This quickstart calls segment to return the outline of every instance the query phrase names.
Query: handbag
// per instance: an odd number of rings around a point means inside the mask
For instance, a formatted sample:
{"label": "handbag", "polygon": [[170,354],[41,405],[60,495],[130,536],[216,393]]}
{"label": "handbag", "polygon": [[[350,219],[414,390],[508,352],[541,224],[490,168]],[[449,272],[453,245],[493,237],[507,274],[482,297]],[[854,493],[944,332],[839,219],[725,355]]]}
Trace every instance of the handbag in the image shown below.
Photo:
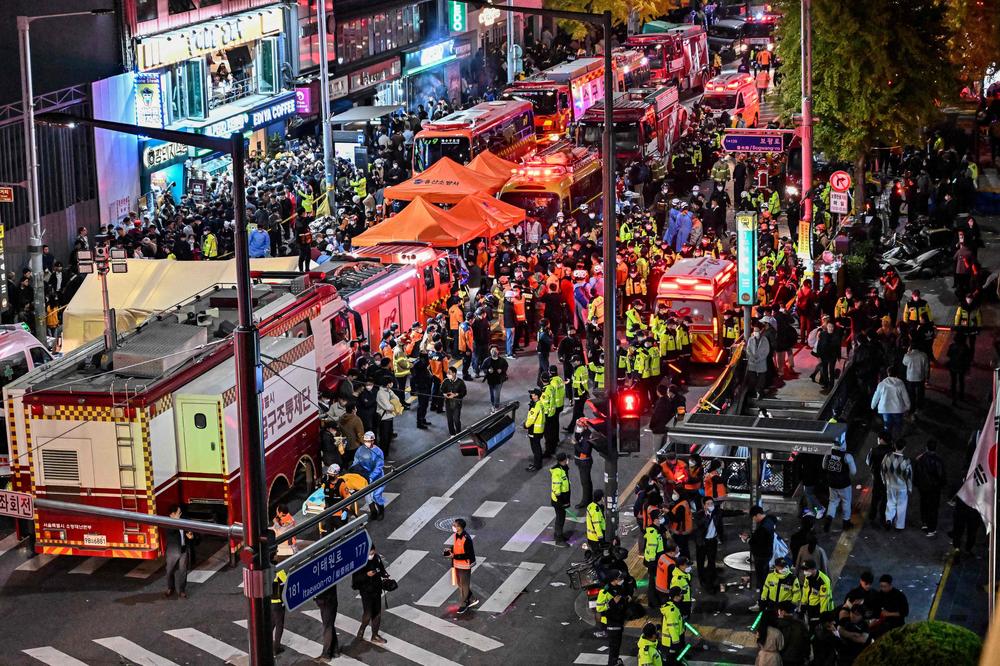
{"label": "handbag", "polygon": [[397,590],[399,586],[397,581],[391,578],[384,578],[382,581],[382,587],[385,592],[392,592]]}
{"label": "handbag", "polygon": [[394,416],[399,416],[403,414],[404,409],[402,404],[398,397],[393,396],[390,400],[392,407],[392,412]]}

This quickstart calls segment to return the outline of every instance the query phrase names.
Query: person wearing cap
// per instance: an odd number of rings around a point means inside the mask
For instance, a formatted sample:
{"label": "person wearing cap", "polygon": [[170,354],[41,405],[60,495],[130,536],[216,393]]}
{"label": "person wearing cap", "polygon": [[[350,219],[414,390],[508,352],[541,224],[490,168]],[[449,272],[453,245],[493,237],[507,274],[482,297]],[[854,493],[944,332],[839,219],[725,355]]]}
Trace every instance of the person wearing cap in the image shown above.
{"label": "person wearing cap", "polygon": [[794,588],[797,578],[789,567],[785,558],[780,557],[775,559],[773,570],[766,576],[758,604],[750,608],[751,611],[763,610],[774,613],[779,604],[791,602],[793,598]]}
{"label": "person wearing cap", "polygon": [[589,397],[589,379],[588,370],[580,353],[575,353],[570,360],[571,371],[567,375],[570,381],[573,399],[573,409],[571,423],[568,429],[573,428],[578,421],[583,416],[585,404]]}
{"label": "person wearing cap", "polygon": [[620,653],[628,607],[631,597],[625,586],[625,576],[622,570],[614,569],[608,573],[608,582],[599,592],[596,602],[596,609],[608,639],[608,666],[619,666],[623,663],[620,658]]}
{"label": "person wearing cap", "polygon": [[819,569],[815,560],[810,559],[802,563],[802,579],[796,578],[794,582],[791,601],[799,606],[809,623],[810,627],[814,626],[819,620],[821,613],[833,610],[832,587],[829,577]]}
{"label": "person wearing cap", "polygon": [[626,338],[630,343],[638,335],[646,330],[647,327],[642,318],[642,310],[643,304],[641,299],[637,298],[631,301],[625,312],[626,334]]}
{"label": "person wearing cap", "polygon": [[747,363],[746,369],[750,393],[752,397],[758,397],[762,395],[768,369],[768,361],[770,354],[770,344],[767,338],[763,335],[764,325],[761,321],[755,320],[752,324],[752,332],[750,338],[747,342],[745,352]]}
{"label": "person wearing cap", "polygon": [[515,291],[511,289],[507,289],[503,294],[503,299],[500,304],[501,311],[500,316],[505,338],[505,354],[507,359],[514,359],[514,352],[515,334],[517,326],[517,315],[514,305]]}
{"label": "person wearing cap", "polygon": [[606,523],[604,514],[605,498],[604,490],[597,489],[593,494],[593,500],[587,505],[585,522],[586,528],[586,533],[589,549],[591,553],[596,553],[600,551],[601,543],[605,540],[606,534]]}
{"label": "person wearing cap", "polygon": [[460,605],[456,612],[463,614],[470,608],[477,606],[480,602],[473,594],[471,587],[471,573],[476,564],[473,538],[466,530],[466,521],[462,518],[456,518],[451,525],[454,536],[452,546],[444,550],[444,555],[452,560],[452,575],[453,585],[459,589]]}
{"label": "person wearing cap", "polygon": [[533,473],[542,467],[542,438],[545,426],[545,406],[541,400],[542,392],[538,389],[530,389],[529,394],[530,402],[524,424],[528,434],[529,442],[532,453],[532,462],[525,470]]}
{"label": "person wearing cap", "polygon": [[568,546],[564,532],[564,528],[566,516],[566,510],[570,505],[570,482],[568,472],[568,455],[561,451],[556,457],[556,464],[550,468],[551,486],[550,497],[552,506],[555,510],[554,535],[555,539],[555,546],[564,547]]}
{"label": "person wearing cap", "polygon": [[931,310],[926,300],[922,298],[920,290],[915,289],[911,293],[911,298],[904,304],[902,318],[903,322],[920,323],[922,316],[926,314],[928,320],[933,321]]}
{"label": "person wearing cap", "polygon": [[655,623],[651,622],[647,622],[643,628],[637,644],[638,652],[638,666],[663,666],[663,662],[662,657],[659,651],[659,635]]}
{"label": "person wearing cap", "polygon": [[652,609],[658,608],[660,604],[656,591],[655,581],[657,568],[660,557],[665,551],[665,543],[663,538],[665,521],[662,516],[660,510],[653,508],[649,514],[651,522],[645,529],[643,536],[643,563],[647,570],[647,605]]}
{"label": "person wearing cap", "polygon": [[584,509],[592,501],[593,491],[593,485],[591,473],[593,465],[593,452],[591,440],[591,433],[588,427],[588,421],[584,418],[575,419],[574,438],[574,461],[579,475],[582,492],[580,501],[574,507],[578,509]]}
{"label": "person wearing cap", "polygon": [[680,605],[683,601],[684,593],[683,589],[675,587],[670,587],[666,600],[660,609],[662,614],[661,637],[661,654],[665,653],[667,664],[679,663],[678,658],[685,645],[685,632],[684,619]]}
{"label": "person wearing cap", "polygon": [[[376,446],[375,434],[370,431],[364,434],[363,445],[355,454],[354,468],[363,470],[369,484],[373,483],[384,476],[385,460],[382,450]],[[384,516],[385,499],[383,486],[371,494],[370,499],[371,520],[382,520]]]}

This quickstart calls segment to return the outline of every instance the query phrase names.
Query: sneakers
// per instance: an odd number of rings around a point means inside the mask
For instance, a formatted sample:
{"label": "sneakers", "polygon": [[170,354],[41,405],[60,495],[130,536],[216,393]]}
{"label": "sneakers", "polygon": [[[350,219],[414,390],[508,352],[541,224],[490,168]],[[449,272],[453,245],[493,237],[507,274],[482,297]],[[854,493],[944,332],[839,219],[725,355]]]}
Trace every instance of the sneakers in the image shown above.
{"label": "sneakers", "polygon": [[529,472],[533,472],[538,471],[539,467],[538,467],[533,464],[531,464],[524,469]]}
{"label": "sneakers", "polygon": [[378,635],[373,635],[370,640],[370,642],[377,644],[384,644],[388,641],[382,637]]}
{"label": "sneakers", "polygon": [[928,537],[934,537],[936,534],[936,530],[930,530],[932,531],[928,531],[926,535]]}
{"label": "sneakers", "polygon": [[749,611],[753,612],[757,612],[761,611],[759,603],[756,603],[748,608]]}
{"label": "sneakers", "polygon": [[567,540],[563,539],[558,539],[554,541],[554,545],[559,548],[565,548],[569,547],[569,544]]}
{"label": "sneakers", "polygon": [[479,605],[481,603],[479,598],[474,598],[469,601],[467,605],[470,609],[475,607]]}
{"label": "sneakers", "polygon": [[468,606],[464,604],[462,604],[457,610],[457,614],[463,614],[468,611]]}

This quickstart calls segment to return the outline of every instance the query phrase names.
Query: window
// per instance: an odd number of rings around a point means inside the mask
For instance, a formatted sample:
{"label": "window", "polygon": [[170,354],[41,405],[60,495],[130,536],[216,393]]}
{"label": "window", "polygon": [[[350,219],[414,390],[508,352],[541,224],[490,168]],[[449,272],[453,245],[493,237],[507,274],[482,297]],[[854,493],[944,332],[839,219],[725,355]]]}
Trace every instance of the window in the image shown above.
{"label": "window", "polygon": [[200,8],[203,8],[222,4],[222,0],[200,0],[199,4]]}
{"label": "window", "polygon": [[157,19],[158,15],[158,0],[136,0],[136,5],[137,21],[140,22],[148,21]]}
{"label": "window", "polygon": [[259,65],[257,69],[258,75],[258,92],[262,94],[273,94],[280,88],[279,77],[278,52],[278,40],[274,38],[260,40],[258,54]]}
{"label": "window", "polygon": [[339,314],[330,319],[330,327],[331,343],[335,345],[350,339],[350,323],[346,314]]}
{"label": "window", "polygon": [[187,12],[195,10],[197,8],[192,0],[168,0],[168,11],[170,15],[173,15]]}
{"label": "window", "polygon": [[309,319],[305,319],[294,326],[283,334],[283,337],[290,338],[303,338],[312,335],[310,321]]}
{"label": "window", "polygon": [[447,258],[439,258],[437,267],[440,284],[449,284],[451,280],[449,263]]}
{"label": "window", "polygon": [[424,268],[423,276],[424,275],[425,288],[429,290],[435,288],[434,270],[432,266],[429,265]]}
{"label": "window", "polygon": [[39,346],[37,347],[32,347],[29,351],[32,361],[33,366],[37,367],[50,361],[52,358],[48,351]]}
{"label": "window", "polygon": [[204,413],[195,413],[194,418],[194,426],[198,429],[205,429],[207,426],[207,419]]}
{"label": "window", "polygon": [[27,358],[23,352],[18,351],[6,357],[0,358],[0,388],[26,374],[29,370],[28,365]]}

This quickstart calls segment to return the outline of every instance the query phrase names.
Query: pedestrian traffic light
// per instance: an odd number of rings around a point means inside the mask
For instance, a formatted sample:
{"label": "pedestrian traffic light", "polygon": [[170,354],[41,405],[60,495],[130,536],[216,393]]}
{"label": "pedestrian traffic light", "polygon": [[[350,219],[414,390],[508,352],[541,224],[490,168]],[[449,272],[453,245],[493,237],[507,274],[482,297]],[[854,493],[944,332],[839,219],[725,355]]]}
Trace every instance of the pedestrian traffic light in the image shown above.
{"label": "pedestrian traffic light", "polygon": [[640,429],[641,399],[639,393],[633,390],[626,390],[619,393],[618,406],[618,443],[619,451],[623,453],[637,453],[640,449]]}

